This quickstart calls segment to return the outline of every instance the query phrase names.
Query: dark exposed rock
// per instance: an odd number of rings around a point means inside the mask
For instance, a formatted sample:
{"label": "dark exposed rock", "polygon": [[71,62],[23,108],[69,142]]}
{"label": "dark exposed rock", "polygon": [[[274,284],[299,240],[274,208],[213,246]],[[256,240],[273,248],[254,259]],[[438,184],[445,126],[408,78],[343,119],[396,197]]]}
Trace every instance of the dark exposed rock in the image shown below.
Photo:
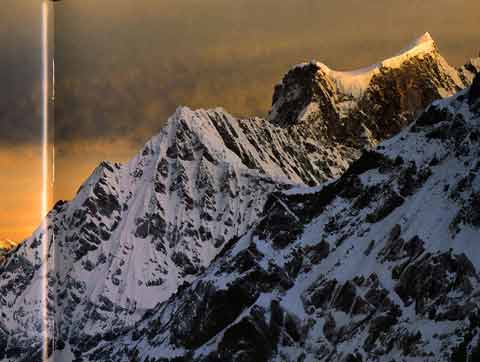
{"label": "dark exposed rock", "polygon": [[[256,231],[260,237],[267,239],[271,239],[273,244],[277,247],[282,248],[294,241],[299,235],[303,229],[303,226],[299,219],[289,210],[285,208],[283,203],[276,201],[272,201],[275,205],[270,210],[267,217],[263,218],[257,227]],[[275,198],[276,196],[272,194],[271,198]]]}
{"label": "dark exposed rock", "polygon": [[264,318],[264,311],[257,309],[253,309],[248,317],[244,318],[240,321],[227,329],[219,345],[218,349],[219,361],[244,362],[267,362],[272,355],[275,347],[267,324]]}
{"label": "dark exposed rock", "polygon": [[[236,255],[227,266],[223,264],[221,268],[222,272],[232,272],[237,271],[243,273],[256,268],[259,262],[263,255],[259,252],[254,243],[251,243],[249,247]],[[235,244],[231,244],[226,247],[229,248]]]}
{"label": "dark exposed rock", "polygon": [[391,328],[397,323],[398,319],[395,315],[389,314],[381,315],[377,317],[371,321],[370,326],[367,337],[364,343],[364,347],[366,351],[371,351],[374,347],[377,340],[381,334],[387,332]]}
{"label": "dark exposed rock", "polygon": [[386,217],[396,209],[402,205],[405,199],[399,195],[395,192],[391,192],[381,204],[371,213],[366,216],[366,221],[370,223],[376,223],[382,220]]}
{"label": "dark exposed rock", "polygon": [[362,356],[359,354],[354,354],[350,353],[342,359],[342,362],[363,362]]}
{"label": "dark exposed rock", "polygon": [[365,151],[359,159],[352,164],[345,174],[345,176],[356,175],[360,175],[370,170],[375,169],[384,169],[389,168],[393,166],[393,162],[381,153],[372,150],[370,151]]}
{"label": "dark exposed rock", "polygon": [[275,111],[270,114],[271,121],[282,126],[290,126],[299,122],[299,116],[306,106],[313,102],[318,103],[322,114],[318,116],[328,125],[333,126],[340,123],[338,121],[339,116],[336,112],[335,106],[332,101],[332,97],[335,90],[330,85],[321,69],[317,63],[312,62],[303,66],[297,67],[288,72],[281,83],[275,87],[272,101]]}
{"label": "dark exposed rock", "polygon": [[333,302],[332,306],[348,314],[351,309],[356,296],[356,289],[353,283],[348,281],[342,285],[335,294],[335,298]]}
{"label": "dark exposed rock", "polygon": [[306,248],[306,254],[309,258],[313,264],[317,264],[327,257],[329,257],[328,256],[330,252],[330,244],[327,242],[322,240],[321,242],[313,246]]}
{"label": "dark exposed rock", "polygon": [[312,294],[310,296],[310,303],[317,308],[323,308],[327,306],[331,299],[334,291],[337,286],[338,282],[335,280],[329,280],[327,281],[322,281],[319,285],[314,287]]}
{"label": "dark exposed rock", "polygon": [[436,107],[435,105],[430,105],[425,112],[423,112],[414,124],[411,131],[417,131],[419,127],[427,127],[436,125],[437,123],[445,121],[449,115],[448,110],[441,108]]}
{"label": "dark exposed rock", "polygon": [[433,255],[427,254],[411,263],[404,269],[396,286],[395,290],[402,299],[407,305],[414,302],[417,313],[421,314],[426,312],[429,307],[437,308],[431,303],[438,302],[437,297],[448,294],[450,290],[456,290],[461,293],[468,294],[472,293],[470,278],[478,278],[474,267],[470,261],[464,254],[458,255],[453,255],[449,253],[441,253],[443,254]]}
{"label": "dark exposed rock", "polygon": [[479,229],[480,225],[480,193],[472,193],[466,204],[461,208],[450,226],[450,230],[456,230],[460,224],[465,224],[473,226]]}
{"label": "dark exposed rock", "polygon": [[161,216],[157,214],[146,214],[144,218],[138,219],[136,221],[137,227],[135,231],[135,236],[143,239],[150,235],[154,238],[160,238],[165,234],[166,230],[166,226],[165,222]]}
{"label": "dark exposed rock", "polygon": [[367,248],[365,249],[364,254],[365,256],[369,256],[371,253],[371,252],[375,246],[375,240],[371,240]]}
{"label": "dark exposed rock", "polygon": [[199,267],[193,264],[188,257],[183,253],[179,251],[178,252],[174,252],[172,255],[172,261],[182,270],[184,275],[193,275],[198,273],[199,269]]}
{"label": "dark exposed rock", "polygon": [[416,332],[418,333],[406,333],[400,336],[400,337],[396,343],[398,347],[402,352],[403,356],[416,356],[417,345],[421,344],[422,339],[422,335],[420,331]]}
{"label": "dark exposed rock", "polygon": [[415,163],[411,162],[407,167],[402,169],[398,182],[400,195],[404,197],[411,195],[424,184],[426,180],[430,177],[431,173],[430,168],[426,168],[418,171]]}
{"label": "dark exposed rock", "polygon": [[472,105],[476,103],[480,98],[480,76],[478,73],[474,79],[469,91],[469,104]]}
{"label": "dark exposed rock", "polygon": [[117,199],[114,195],[107,193],[102,186],[98,183],[94,188],[93,193],[97,197],[96,204],[98,207],[98,211],[103,215],[109,217],[111,216],[114,210],[121,211],[120,205]]}
{"label": "dark exposed rock", "polygon": [[293,279],[297,277],[297,276],[300,272],[304,261],[303,250],[301,250],[295,249],[292,254],[290,260],[286,263],[285,267],[286,271],[291,278]]}
{"label": "dark exposed rock", "polygon": [[233,322],[240,313],[254,302],[259,295],[253,284],[247,280],[240,280],[234,284],[229,286],[224,290],[216,290],[213,286],[206,284],[200,284],[196,289],[196,293],[202,299],[198,299],[187,300],[182,315],[178,315],[178,321],[172,325],[172,343],[178,346],[183,346],[187,348],[196,348],[207,341],[221,330]]}

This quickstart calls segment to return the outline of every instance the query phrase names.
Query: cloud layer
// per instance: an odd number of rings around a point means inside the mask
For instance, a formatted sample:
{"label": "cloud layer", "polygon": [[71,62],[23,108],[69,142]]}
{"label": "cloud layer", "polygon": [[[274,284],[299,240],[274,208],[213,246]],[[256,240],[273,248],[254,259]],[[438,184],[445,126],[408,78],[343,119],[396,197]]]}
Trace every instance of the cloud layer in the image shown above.
{"label": "cloud layer", "polygon": [[25,144],[38,143],[40,136],[41,124],[39,114],[39,85],[41,77],[40,56],[41,47],[39,34],[40,30],[39,1],[31,0],[20,1],[12,0],[3,0],[0,16],[0,121],[0,147],[8,147],[19,144]]}

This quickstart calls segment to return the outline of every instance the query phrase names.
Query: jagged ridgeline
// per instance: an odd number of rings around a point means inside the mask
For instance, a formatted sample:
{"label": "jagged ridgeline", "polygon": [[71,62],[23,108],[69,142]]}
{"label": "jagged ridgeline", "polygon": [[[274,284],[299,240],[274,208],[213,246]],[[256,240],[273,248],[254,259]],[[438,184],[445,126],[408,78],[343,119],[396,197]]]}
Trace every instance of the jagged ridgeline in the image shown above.
{"label": "jagged ridgeline", "polygon": [[480,85],[480,74],[471,89],[445,100],[434,102],[411,126],[373,150],[367,151],[337,180],[314,188],[301,187],[271,194],[260,222],[239,239],[232,239],[202,275],[148,313],[128,332],[112,341],[102,341],[86,355],[86,361],[105,361],[326,361],[356,362],[371,361],[415,361],[438,362],[478,361],[480,357],[480,299],[479,288],[480,248]]}
{"label": "jagged ridgeline", "polygon": [[[49,310],[54,330],[55,361],[174,361],[227,361],[368,360],[389,361],[398,357],[449,361],[453,346],[459,354],[469,352],[477,337],[471,323],[477,307],[474,296],[477,274],[476,252],[471,240],[478,238],[476,204],[478,159],[476,86],[466,91],[480,67],[478,58],[457,70],[443,59],[427,33],[398,55],[366,69],[339,73],[315,61],[292,68],[276,87],[268,119],[237,119],[221,109],[193,111],[184,107],[178,109],[158,135],[154,136],[132,160],[125,164],[102,163],[84,183],[73,200],[58,203],[48,215],[50,245]],[[31,237],[5,255],[0,269],[0,360],[9,362],[34,359],[40,345],[41,315],[40,241],[45,231],[39,228]],[[454,98],[435,103],[422,113],[432,101],[457,94]],[[401,134],[373,148],[408,126]],[[413,127],[408,125],[421,114]]]}

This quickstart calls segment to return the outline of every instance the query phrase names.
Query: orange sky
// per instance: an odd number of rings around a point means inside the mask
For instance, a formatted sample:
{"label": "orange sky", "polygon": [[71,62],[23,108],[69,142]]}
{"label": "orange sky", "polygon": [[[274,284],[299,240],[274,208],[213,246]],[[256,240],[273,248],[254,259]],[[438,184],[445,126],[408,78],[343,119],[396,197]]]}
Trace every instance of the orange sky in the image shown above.
{"label": "orange sky", "polygon": [[39,147],[29,146],[23,146],[21,147],[14,147],[8,150],[0,150],[0,169],[9,171],[0,173],[0,180],[2,200],[2,204],[0,210],[0,240],[4,238],[9,238],[15,240],[19,240],[29,235],[39,222],[40,214],[41,190],[42,190],[41,179],[41,161],[40,157],[41,151]]}
{"label": "orange sky", "polygon": [[41,182],[40,141],[41,119],[39,115],[39,108],[40,56],[41,52],[40,37],[40,0],[2,0],[2,8],[0,14],[0,48],[1,52],[0,63],[0,244],[7,238],[17,241],[28,236],[39,223],[40,216]]}

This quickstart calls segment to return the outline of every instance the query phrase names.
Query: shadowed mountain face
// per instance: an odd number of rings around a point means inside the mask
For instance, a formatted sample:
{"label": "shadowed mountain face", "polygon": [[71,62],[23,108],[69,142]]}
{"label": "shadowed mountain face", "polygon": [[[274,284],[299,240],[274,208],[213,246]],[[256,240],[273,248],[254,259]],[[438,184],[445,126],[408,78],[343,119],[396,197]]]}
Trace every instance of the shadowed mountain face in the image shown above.
{"label": "shadowed mountain face", "polygon": [[[260,333],[267,343],[261,348],[263,361],[274,357],[284,328],[291,328],[292,343],[300,343],[307,330],[297,328],[306,311],[287,316],[280,304],[275,309],[278,334],[274,344],[265,330],[262,309],[253,308],[262,293],[286,293],[293,285],[300,272],[295,265],[288,266],[293,246],[311,248],[317,264],[346,239],[349,246],[355,233],[370,235],[369,224],[380,223],[428,180],[429,172],[421,165],[412,166],[410,158],[397,165],[391,162],[395,157],[371,152],[349,167],[361,154],[363,148],[369,149],[401,130],[434,99],[449,96],[471,83],[479,63],[475,61],[459,70],[450,67],[438,53],[433,40],[427,34],[400,54],[366,70],[344,73],[332,71],[320,63],[301,64],[292,69],[276,87],[269,119],[237,119],[221,109],[193,111],[185,107],[179,108],[159,134],[153,137],[133,159],[125,164],[102,163],[83,184],[72,201],[58,203],[48,216],[49,262],[49,318],[56,321],[54,329],[57,359],[64,361],[81,360],[115,361],[154,358],[141,349],[129,348],[137,339],[158,358],[179,354],[191,361],[190,350],[224,360],[233,360],[235,347],[231,344],[237,337],[245,339],[246,361],[255,333]],[[41,293],[41,240],[46,230],[39,228],[29,239],[6,255],[0,270],[0,310],[4,317],[0,326],[0,344],[5,346],[0,359],[14,362],[37,351],[39,342]],[[359,177],[365,167],[386,169],[394,179],[405,172],[403,190],[387,189],[388,183],[377,186]],[[319,246],[300,238],[307,225],[338,201],[323,230],[311,229],[317,236],[325,234],[326,241]],[[251,312],[249,317],[222,339],[226,327]],[[451,150],[438,143],[438,159]],[[368,210],[368,216],[354,218],[356,208]],[[341,177],[321,189],[305,189]],[[207,347],[205,343],[215,337],[221,345]],[[475,84],[469,94],[475,106]],[[140,334],[131,335],[131,328],[138,329]],[[350,211],[352,199],[359,203]],[[119,345],[108,343],[120,337]],[[471,127],[466,114],[465,128]]]}

